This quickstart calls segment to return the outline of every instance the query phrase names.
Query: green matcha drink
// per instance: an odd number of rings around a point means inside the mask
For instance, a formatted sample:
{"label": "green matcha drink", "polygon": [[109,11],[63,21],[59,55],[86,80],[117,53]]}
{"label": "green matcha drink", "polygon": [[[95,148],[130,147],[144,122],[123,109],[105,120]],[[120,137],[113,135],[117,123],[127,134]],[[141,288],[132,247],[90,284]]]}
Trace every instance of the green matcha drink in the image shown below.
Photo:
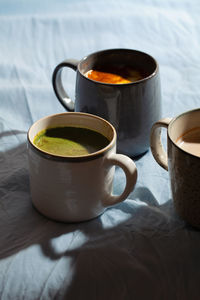
{"label": "green matcha drink", "polygon": [[39,132],[35,137],[33,142],[36,146],[42,150],[51,154],[63,156],[81,156],[89,154],[100,150],[107,146],[110,142],[105,136],[95,131],[85,128],[66,126],[68,127],[61,127],[49,128]]}

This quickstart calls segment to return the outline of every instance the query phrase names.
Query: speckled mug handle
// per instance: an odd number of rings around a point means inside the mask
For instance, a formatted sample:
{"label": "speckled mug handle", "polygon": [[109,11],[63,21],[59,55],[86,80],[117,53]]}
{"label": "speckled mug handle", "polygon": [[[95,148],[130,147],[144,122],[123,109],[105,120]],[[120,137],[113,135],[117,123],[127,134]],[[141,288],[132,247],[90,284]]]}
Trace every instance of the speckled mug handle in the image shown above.
{"label": "speckled mug handle", "polygon": [[52,77],[52,82],[55,93],[58,99],[63,106],[69,111],[74,111],[74,101],[69,97],[64,88],[62,82],[61,74],[64,67],[68,67],[76,71],[79,61],[74,59],[68,59],[58,64],[54,70]]}
{"label": "speckled mug handle", "polygon": [[170,123],[172,119],[170,118],[164,118],[156,122],[152,127],[150,137],[150,144],[151,150],[155,160],[156,160],[158,164],[166,170],[168,171],[168,157],[166,152],[163,147],[161,139],[161,128],[168,128],[169,124]]}

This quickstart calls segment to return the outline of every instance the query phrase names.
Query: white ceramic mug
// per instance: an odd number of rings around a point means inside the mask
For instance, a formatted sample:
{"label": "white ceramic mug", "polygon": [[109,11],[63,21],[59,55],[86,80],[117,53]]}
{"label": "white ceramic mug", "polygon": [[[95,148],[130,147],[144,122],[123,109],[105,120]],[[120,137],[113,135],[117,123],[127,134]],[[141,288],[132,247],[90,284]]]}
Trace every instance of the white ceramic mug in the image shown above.
{"label": "white ceramic mug", "polygon": [[[177,212],[185,221],[194,226],[200,228],[200,157],[197,156],[182,149],[177,142],[184,134],[195,128],[200,127],[200,109],[196,109],[194,110],[188,111],[172,119],[168,118],[162,119],[154,124],[151,131],[151,137],[150,141],[152,154],[160,166],[169,171],[173,201]],[[167,128],[167,154],[164,150],[161,139],[161,127]]]}
{"label": "white ceramic mug", "polygon": [[[39,120],[32,125],[28,132],[28,147],[29,167],[31,192],[33,205],[44,215],[55,220],[67,222],[77,222],[92,219],[103,213],[106,208],[125,200],[136,184],[137,176],[137,170],[133,161],[127,156],[120,154],[116,154],[116,132],[113,126],[105,120],[91,114],[71,112],[71,113],[66,112],[45,117]],[[35,135],[42,130],[51,127],[68,126],[77,126],[94,130],[102,134],[108,138],[110,142],[106,147],[98,151],[84,156],[65,157],[50,154],[39,149],[33,142]],[[126,177],[126,184],[124,190],[121,195],[113,195],[112,192],[115,164],[124,170]]]}

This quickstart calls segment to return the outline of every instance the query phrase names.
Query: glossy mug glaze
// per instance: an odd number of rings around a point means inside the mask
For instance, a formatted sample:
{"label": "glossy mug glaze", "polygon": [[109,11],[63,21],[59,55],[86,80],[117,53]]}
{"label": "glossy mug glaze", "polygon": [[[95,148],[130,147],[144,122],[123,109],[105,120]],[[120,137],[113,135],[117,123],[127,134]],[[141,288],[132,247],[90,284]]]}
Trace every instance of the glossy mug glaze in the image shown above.
{"label": "glossy mug glaze", "polygon": [[[193,226],[200,228],[200,157],[182,149],[180,142],[181,137],[186,133],[196,128],[200,127],[200,109],[196,109],[194,110],[188,111],[172,119],[170,118],[164,118],[154,124],[151,131],[151,150],[154,157],[160,166],[169,171],[171,186],[172,196],[177,213],[187,222]],[[167,154],[164,149],[161,140],[161,127],[167,128]]]}
{"label": "glossy mug glaze", "polygon": [[[30,128],[28,132],[28,151],[30,182],[31,192],[33,205],[43,214],[48,217],[55,220],[67,222],[76,222],[88,220],[94,218],[103,213],[106,208],[125,200],[136,184],[137,176],[137,170],[135,164],[129,157],[120,154],[116,154],[116,132],[113,126],[105,120],[99,117],[85,113],[68,112],[61,114],[57,114],[45,117],[35,122]],[[56,155],[43,151],[33,143],[34,139],[38,132],[50,127],[58,127],[61,126],[77,126],[94,130],[106,136],[109,140],[109,144],[105,147],[96,152],[80,156],[68,156]],[[115,173],[115,164],[124,170],[126,177],[126,184],[124,190],[121,195],[112,195],[114,171]]]}
{"label": "glossy mug glaze", "polygon": [[[99,116],[109,121],[115,128],[117,132],[117,152],[133,157],[137,156],[147,151],[149,147],[149,137],[151,128],[154,122],[160,119],[161,115],[161,93],[159,69],[158,63],[152,56],[140,51],[128,49],[110,49],[101,51],[88,55],[81,60],[67,59],[56,66],[53,73],[52,81],[54,90],[57,97],[61,104],[69,111],[75,111],[91,113]],[[132,82],[123,84],[117,84],[101,82],[91,79],[86,76],[87,72],[91,70],[109,70],[109,68],[119,68],[123,71],[130,67],[134,71],[140,70],[143,74],[143,77]],[[67,83],[63,83],[61,75],[64,67],[69,67],[76,71],[75,101],[70,99],[65,90]]]}

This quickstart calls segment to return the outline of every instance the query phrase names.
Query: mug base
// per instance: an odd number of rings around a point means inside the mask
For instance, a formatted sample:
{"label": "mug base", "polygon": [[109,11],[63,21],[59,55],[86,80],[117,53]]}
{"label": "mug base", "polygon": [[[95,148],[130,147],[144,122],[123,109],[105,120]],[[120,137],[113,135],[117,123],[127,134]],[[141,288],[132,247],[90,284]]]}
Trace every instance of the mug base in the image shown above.
{"label": "mug base", "polygon": [[53,221],[63,223],[78,223],[90,221],[100,216],[104,213],[106,209],[105,209],[100,213],[94,216],[87,217],[83,218],[77,217],[65,218],[67,219],[60,217],[55,217],[44,212],[40,212],[42,211],[36,207],[32,201],[32,205],[35,210],[42,216],[47,218]]}
{"label": "mug base", "polygon": [[149,148],[146,149],[142,151],[134,152],[130,152],[123,149],[117,148],[117,153],[118,153],[128,156],[133,159],[133,158],[137,160],[144,156],[149,150]]}

